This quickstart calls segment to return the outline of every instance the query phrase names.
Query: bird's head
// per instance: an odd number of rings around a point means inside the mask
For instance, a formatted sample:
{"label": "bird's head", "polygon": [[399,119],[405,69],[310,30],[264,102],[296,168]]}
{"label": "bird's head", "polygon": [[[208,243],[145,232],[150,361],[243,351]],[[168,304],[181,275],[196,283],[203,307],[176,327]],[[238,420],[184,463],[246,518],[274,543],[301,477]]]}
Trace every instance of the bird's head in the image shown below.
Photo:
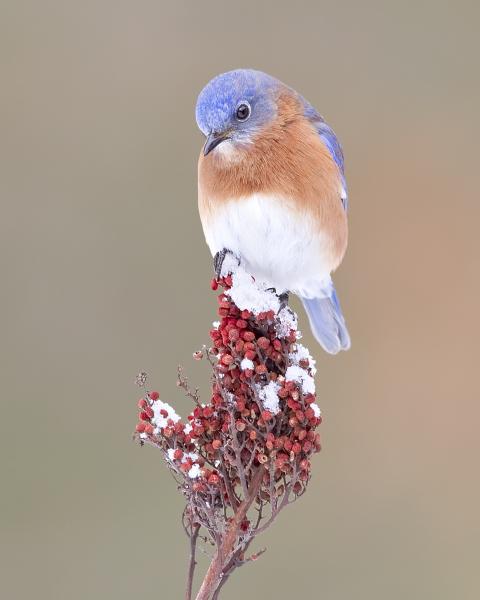
{"label": "bird's head", "polygon": [[211,80],[201,92],[198,98],[196,108],[196,118],[199,128],[207,138],[203,150],[205,157],[216,148],[225,151],[247,146],[253,142],[255,136],[262,128],[275,119],[277,112],[276,99],[279,89],[282,85],[278,80],[262,72],[249,69],[239,69],[222,74]]}

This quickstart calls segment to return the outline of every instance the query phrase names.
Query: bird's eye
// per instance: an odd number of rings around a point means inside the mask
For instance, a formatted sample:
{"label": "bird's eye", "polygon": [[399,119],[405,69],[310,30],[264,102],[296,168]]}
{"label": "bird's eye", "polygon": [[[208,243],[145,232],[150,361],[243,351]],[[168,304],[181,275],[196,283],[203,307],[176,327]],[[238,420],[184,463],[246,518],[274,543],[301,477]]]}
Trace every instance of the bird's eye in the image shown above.
{"label": "bird's eye", "polygon": [[240,121],[244,121],[248,119],[251,113],[251,109],[248,103],[243,102],[237,107],[236,114],[236,118]]}

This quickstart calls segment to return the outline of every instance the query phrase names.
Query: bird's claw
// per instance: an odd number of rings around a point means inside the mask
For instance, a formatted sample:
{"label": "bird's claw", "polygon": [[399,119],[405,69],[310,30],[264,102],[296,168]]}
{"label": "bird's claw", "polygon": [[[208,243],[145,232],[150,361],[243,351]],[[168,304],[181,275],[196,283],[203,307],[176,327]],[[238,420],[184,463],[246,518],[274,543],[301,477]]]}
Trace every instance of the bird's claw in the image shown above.
{"label": "bird's claw", "polygon": [[280,303],[280,307],[279,312],[285,308],[288,307],[289,299],[289,293],[288,291],[283,293],[278,296]]}
{"label": "bird's claw", "polygon": [[289,292],[287,291],[280,294],[277,294],[275,288],[267,288],[267,291],[270,291],[276,294],[279,300],[280,304],[280,306],[278,312],[279,314],[284,308],[288,307],[289,297]]}
{"label": "bird's claw", "polygon": [[214,271],[217,279],[221,278],[223,263],[227,254],[232,255],[237,261],[240,266],[240,259],[231,251],[226,248],[221,249],[223,250],[217,252],[214,257],[213,261]]}

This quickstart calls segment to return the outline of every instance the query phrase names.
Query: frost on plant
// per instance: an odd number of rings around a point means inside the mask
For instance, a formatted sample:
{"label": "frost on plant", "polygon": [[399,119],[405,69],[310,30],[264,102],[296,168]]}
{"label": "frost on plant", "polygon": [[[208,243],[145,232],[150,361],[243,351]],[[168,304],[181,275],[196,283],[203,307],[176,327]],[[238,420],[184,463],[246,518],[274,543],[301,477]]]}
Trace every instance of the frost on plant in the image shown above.
{"label": "frost on plant", "polygon": [[184,422],[168,403],[161,400],[157,392],[147,390],[145,374],[136,379],[145,392],[139,403],[140,413],[135,435],[142,444],[147,443],[160,449],[167,465],[177,481],[184,498],[183,526],[190,539],[191,557],[187,573],[186,599],[191,600],[196,544],[200,540],[214,547],[213,559],[196,596],[197,600],[216,599],[229,576],[236,568],[257,557],[259,553],[248,556],[248,550],[254,538],[269,527],[281,510],[304,493],[310,478],[312,454],[320,450],[320,438],[316,430],[321,422],[320,410],[316,402],[314,380],[315,364],[307,349],[298,342],[297,317],[288,306],[283,306],[275,292],[256,281],[241,267],[227,257],[220,280],[212,280],[212,289],[221,291],[218,297],[218,320],[210,331],[211,345],[194,354],[194,358],[207,360],[212,371],[212,388],[209,402],[201,405],[198,391],[192,391],[180,369],[178,384],[193,401],[193,409]]}

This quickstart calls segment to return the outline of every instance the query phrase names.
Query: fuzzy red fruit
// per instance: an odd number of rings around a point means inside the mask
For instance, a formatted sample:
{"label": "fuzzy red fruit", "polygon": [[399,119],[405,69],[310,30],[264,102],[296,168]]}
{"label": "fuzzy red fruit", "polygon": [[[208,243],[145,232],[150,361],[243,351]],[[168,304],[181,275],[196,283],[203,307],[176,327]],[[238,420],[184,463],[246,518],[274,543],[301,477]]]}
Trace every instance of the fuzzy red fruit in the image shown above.
{"label": "fuzzy red fruit", "polygon": [[261,336],[257,341],[258,346],[262,349],[265,350],[270,346],[270,342],[268,339],[268,338]]}
{"label": "fuzzy red fruit", "polygon": [[140,421],[136,426],[136,432],[141,433],[143,433],[145,430],[146,423],[144,421]]}
{"label": "fuzzy red fruit", "polygon": [[300,444],[297,442],[295,443],[294,443],[292,447],[292,451],[294,454],[298,454],[300,453],[302,448]]}
{"label": "fuzzy red fruit", "polygon": [[307,435],[307,431],[303,429],[298,433],[298,439],[301,441],[305,439]]}
{"label": "fuzzy red fruit", "polygon": [[304,470],[308,471],[310,467],[310,463],[308,459],[302,459],[304,460],[300,461],[300,467],[303,471]]}
{"label": "fuzzy red fruit", "polygon": [[217,450],[222,446],[222,442],[218,439],[214,439],[212,443],[212,447],[216,450]]}
{"label": "fuzzy red fruit", "polygon": [[267,410],[263,410],[265,411],[262,411],[261,416],[264,421],[269,421],[273,416],[271,412]]}
{"label": "fuzzy red fruit", "polygon": [[246,359],[253,360],[256,356],[256,352],[253,350],[247,350],[244,355]]}
{"label": "fuzzy red fruit", "polygon": [[178,449],[175,449],[173,456],[175,460],[180,460],[183,456],[183,452],[180,448],[176,448]]}
{"label": "fuzzy red fruit", "polygon": [[266,365],[262,363],[256,366],[255,371],[258,374],[262,374],[266,373],[268,369],[267,369]]}
{"label": "fuzzy red fruit", "polygon": [[297,481],[294,485],[293,490],[295,494],[299,494],[302,490],[302,485],[301,483]]}
{"label": "fuzzy red fruit", "polygon": [[145,433],[146,433],[150,435],[153,433],[154,429],[153,425],[150,423],[146,423],[145,426],[145,430],[144,428]]}
{"label": "fuzzy red fruit", "polygon": [[308,441],[310,440],[305,440],[303,443],[303,450],[305,453],[309,453],[311,451],[312,447],[312,442]]}
{"label": "fuzzy red fruit", "polygon": [[240,339],[236,342],[235,347],[235,351],[239,353],[243,351],[244,345],[244,341]]}
{"label": "fuzzy red fruit", "polygon": [[209,476],[208,481],[208,483],[212,485],[218,485],[220,481],[220,479],[218,475],[214,473],[213,473]]}
{"label": "fuzzy red fruit", "polygon": [[231,328],[228,333],[228,337],[230,341],[235,342],[239,339],[239,330],[236,328]]}
{"label": "fuzzy red fruit", "polygon": [[143,398],[142,398],[138,401],[138,405],[137,403],[139,409],[144,409],[147,405],[148,407],[147,401]]}
{"label": "fuzzy red fruit", "polygon": [[212,290],[214,291],[218,289],[218,281],[214,278],[212,278],[211,283],[210,285]]}
{"label": "fuzzy red fruit", "polygon": [[234,361],[234,357],[229,354],[225,354],[224,356],[223,354],[221,361],[224,365],[228,366],[232,364]]}
{"label": "fuzzy red fruit", "polygon": [[142,411],[139,415],[139,419],[143,421],[149,421],[149,417],[147,413],[144,411]]}
{"label": "fuzzy red fruit", "polygon": [[159,399],[159,393],[157,391],[153,391],[149,393],[149,396],[152,401],[155,401]]}

